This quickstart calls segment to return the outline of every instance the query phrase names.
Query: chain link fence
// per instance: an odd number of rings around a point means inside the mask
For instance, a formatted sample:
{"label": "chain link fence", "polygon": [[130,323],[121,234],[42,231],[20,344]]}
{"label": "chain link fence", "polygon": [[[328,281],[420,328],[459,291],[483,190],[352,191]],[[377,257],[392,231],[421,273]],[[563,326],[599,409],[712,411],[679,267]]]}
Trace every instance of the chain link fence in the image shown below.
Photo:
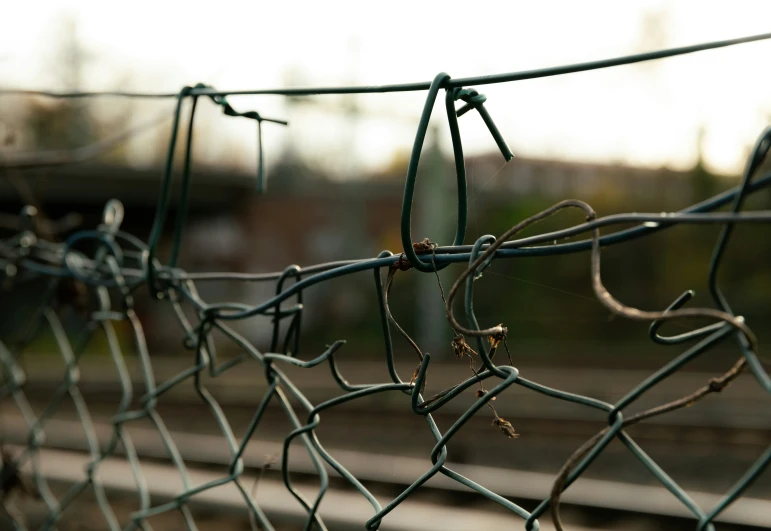
{"label": "chain link fence", "polygon": [[[372,515],[361,527],[374,531],[388,520],[388,514],[434,476],[442,474],[509,510],[513,528],[539,530],[538,518],[550,511],[554,526],[561,530],[560,496],[614,440],[619,440],[692,515],[699,531],[715,529],[713,521],[764,472],[771,458],[771,445],[714,507],[700,507],[627,433],[628,426],[689,406],[727,387],[742,371],[749,371],[767,393],[771,393],[771,379],[759,359],[757,340],[748,323],[732,310],[716,279],[735,225],[771,222],[770,211],[741,211],[745,198],[771,184],[771,174],[758,174],[771,143],[771,128],[759,135],[739,186],[676,213],[597,215],[590,205],[571,198],[523,220],[498,237],[486,234],[471,245],[465,245],[467,214],[466,176],[458,119],[471,110],[478,112],[507,162],[513,155],[484,105],[486,97],[468,86],[551,76],[634,63],[768,38],[763,35],[561,67],[457,80],[442,72],[429,83],[368,87],[343,87],[222,92],[200,84],[175,94],[100,93],[36,93],[57,98],[110,97],[177,98],[166,167],[148,242],[121,230],[123,207],[117,199],[107,203],[101,225],[91,230],[77,230],[58,243],[42,235],[36,209],[26,206],[19,219],[20,230],[0,242],[0,271],[6,288],[29,281],[45,281],[47,294],[14,343],[0,344],[0,364],[3,374],[0,398],[16,407],[27,424],[26,444],[20,452],[4,451],[0,486],[6,517],[20,530],[26,525],[13,499],[24,492],[40,498],[47,509],[42,529],[54,528],[62,515],[85,492],[92,491],[108,529],[151,529],[149,518],[172,510],[181,513],[189,530],[197,527],[189,505],[196,494],[227,484],[236,485],[254,529],[273,529],[277,524],[269,519],[245,482],[243,454],[271,403],[280,405],[294,428],[285,437],[279,465],[286,486],[306,515],[305,529],[328,529],[318,511],[330,486],[330,468],[342,477],[372,505]],[[261,139],[263,122],[287,125],[281,120],[265,118],[255,111],[237,112],[226,99],[231,94],[317,95],[406,91],[428,91],[406,176],[401,219],[402,250],[363,260],[346,260],[268,274],[188,273],[177,266],[187,213],[193,125],[198,98],[210,98],[226,115],[254,120]],[[481,325],[474,314],[474,284],[493,260],[527,256],[552,256],[587,252],[593,290],[600,304],[624,318],[651,322],[650,337],[656,344],[692,344],[614,404],[548,387],[521,375],[508,352],[507,327]],[[518,438],[516,427],[496,413],[493,401],[513,385],[605,413],[608,426],[577,448],[555,477],[551,495],[529,510],[454,471],[447,458],[449,444],[472,416],[489,407],[496,436]],[[404,394],[404,414],[423,417],[435,441],[422,475],[395,497],[383,503],[325,449],[315,432],[323,411],[379,393]],[[602,284],[600,251],[680,224],[716,224],[722,227],[708,270],[713,308],[685,308],[693,293],[687,290],[664,311],[645,311],[622,304]],[[370,270],[379,305],[384,348],[382,353],[391,381],[363,384],[349,382],[337,367],[337,357],[346,354],[343,339],[304,359],[299,358],[304,290],[315,284]],[[431,359],[390,314],[389,294],[395,278],[415,271],[432,275],[452,263],[467,263],[466,269],[447,290],[438,282],[445,311],[453,332],[448,340],[456,356],[471,365],[471,377],[432,396],[423,396]],[[412,204],[419,160],[435,100],[443,91],[457,174],[457,217],[454,244],[446,246],[414,238],[411,229]],[[156,406],[161,397],[180,383],[192,381],[201,403],[215,418],[232,457],[226,473],[214,481],[194,486],[186,465]],[[71,401],[86,435],[89,463],[82,480],[56,495],[40,466],[40,451],[45,443],[46,423],[66,399]],[[121,401],[111,420],[112,434],[106,445],[99,442],[89,410],[79,390],[79,364],[86,345],[96,333],[103,333],[120,385]],[[171,379],[157,381],[141,323],[134,310],[134,293],[147,288],[158,305],[170,306],[177,318],[179,335],[189,352],[190,366]],[[206,387],[204,375],[215,378],[241,364],[260,364],[267,386],[244,436],[236,437],[221,407]],[[734,341],[737,361],[725,371],[674,401],[643,411],[629,412],[637,399],[720,342]],[[126,426],[142,419],[153,423],[182,482],[182,488],[171,501],[155,503]],[[46,407],[36,414],[25,392],[24,346],[43,331],[52,334],[66,371]],[[101,464],[115,455],[129,463],[138,504],[127,521],[120,522],[97,475]],[[200,297],[196,286],[213,281],[276,283],[276,295],[255,305],[207,302]],[[180,116],[187,101],[190,115],[186,139],[180,205],[173,223],[171,252],[164,261],[159,255],[159,243],[169,209],[174,156],[180,133]],[[281,368],[287,365],[308,369],[326,363],[339,388],[339,397],[312,404]],[[313,496],[303,495],[288,474],[291,442],[299,440],[312,462],[321,484]],[[269,351],[260,351],[230,325],[256,316],[268,316],[275,323]],[[562,210],[579,210],[587,221],[561,230],[521,238],[519,232]],[[463,393],[475,394],[476,400],[447,430],[441,431],[431,416]],[[404,337],[416,354],[415,373],[404,376],[397,373],[392,344],[392,331]],[[76,338],[64,331],[60,308],[89,309],[88,321]],[[658,328],[667,320],[709,319],[712,323],[674,336],[659,335]],[[128,354],[139,359],[144,389],[139,408],[132,405],[135,391],[125,361]],[[129,323],[136,352],[123,352],[114,323]],[[217,343],[224,340],[238,347],[240,356],[218,360]],[[258,187],[266,190],[263,151],[259,149]],[[19,473],[25,465],[31,467],[33,486]]]}

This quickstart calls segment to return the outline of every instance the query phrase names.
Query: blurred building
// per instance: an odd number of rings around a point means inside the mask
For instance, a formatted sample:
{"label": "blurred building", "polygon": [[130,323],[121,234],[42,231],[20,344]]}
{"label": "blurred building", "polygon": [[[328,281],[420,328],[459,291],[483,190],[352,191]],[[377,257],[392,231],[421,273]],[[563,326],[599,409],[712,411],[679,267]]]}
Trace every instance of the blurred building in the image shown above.
{"label": "blurred building", "polygon": [[[262,272],[279,271],[292,264],[304,266],[337,260],[372,257],[385,248],[397,253],[400,248],[399,223],[403,189],[403,174],[378,174],[364,180],[342,182],[331,180],[322,175],[305,175],[301,167],[283,164],[271,171],[267,195],[258,195],[254,190],[254,176],[195,167],[190,196],[190,211],[179,265],[190,271],[215,271]],[[675,197],[681,207],[693,201],[693,185],[688,173],[610,165],[516,158],[502,169],[500,155],[474,156],[468,191],[474,208],[483,211],[489,206],[517,204],[529,196],[551,201],[571,197],[597,201],[625,210],[644,201],[662,205],[662,199]],[[127,208],[123,228],[146,241],[153,219],[162,171],[95,165],[73,165],[25,174],[26,183],[48,217],[55,218],[70,212],[81,213],[85,229],[98,225],[105,201],[118,197]],[[356,323],[372,303],[371,278],[352,277],[307,291],[303,326],[312,328],[318,322]],[[253,304],[270,297],[275,288],[273,283],[235,283],[213,282],[198,285],[204,300],[235,300]],[[148,318],[147,338],[159,348],[173,350],[179,349],[179,334],[165,334],[165,330],[174,330],[174,316],[158,305],[143,304],[140,296],[137,309]],[[0,180],[0,203],[4,212],[19,212],[18,190],[7,180]],[[179,199],[179,177],[174,182],[160,258],[164,260]],[[454,209],[454,169],[448,160],[439,179],[447,184],[442,191],[448,209]],[[259,345],[271,330],[265,317],[260,324],[239,323],[242,332]],[[445,216],[449,225],[454,224],[454,211]],[[420,209],[421,191],[416,194],[416,212]]]}

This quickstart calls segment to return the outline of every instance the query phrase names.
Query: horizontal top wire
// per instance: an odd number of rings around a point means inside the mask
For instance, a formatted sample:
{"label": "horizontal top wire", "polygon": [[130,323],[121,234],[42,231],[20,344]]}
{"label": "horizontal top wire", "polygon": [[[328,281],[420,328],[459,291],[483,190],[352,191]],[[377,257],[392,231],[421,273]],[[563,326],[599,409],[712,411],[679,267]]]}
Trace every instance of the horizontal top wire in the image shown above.
{"label": "horizontal top wire", "polygon": [[[537,69],[473,77],[449,79],[442,83],[442,88],[449,88],[500,83],[548,77],[638,63],[752,42],[771,39],[771,32],[738,38],[697,44],[592,61]],[[195,96],[260,95],[271,95],[288,96],[381,93],[421,91],[430,89],[431,81],[411,83],[364,86],[313,87],[222,91],[209,88],[194,88],[185,92],[186,95]],[[15,89],[0,89],[0,95],[30,95],[70,99],[90,97],[121,97],[149,99],[176,98],[182,93],[154,93],[121,91],[67,92]]]}

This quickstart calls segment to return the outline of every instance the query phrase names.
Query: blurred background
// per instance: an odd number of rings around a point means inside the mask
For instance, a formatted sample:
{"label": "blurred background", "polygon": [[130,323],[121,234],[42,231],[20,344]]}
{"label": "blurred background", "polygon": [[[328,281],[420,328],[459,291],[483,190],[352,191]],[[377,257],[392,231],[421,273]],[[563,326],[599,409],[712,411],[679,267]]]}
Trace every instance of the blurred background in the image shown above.
{"label": "blurred background", "polygon": [[[697,2],[521,2],[441,3],[391,2],[382,6],[336,2],[217,3],[216,9],[144,1],[118,7],[111,3],[39,1],[0,6],[0,87],[72,92],[114,90],[172,93],[200,81],[221,89],[382,84],[430,80],[440,70],[459,77],[538,68],[767,32],[771,4],[747,1],[715,6]],[[498,235],[522,219],[568,196],[589,202],[599,214],[675,211],[736,186],[756,137],[771,120],[767,61],[771,43],[759,42],[665,60],[565,76],[482,87],[487,108],[516,157],[506,164],[478,114],[460,118],[469,184],[469,244],[484,234]],[[407,163],[425,93],[409,93],[307,97],[229,96],[233,107],[288,121],[288,128],[268,123],[262,127],[268,190],[256,192],[257,140],[254,121],[226,117],[209,100],[199,102],[194,131],[191,210],[179,265],[188,272],[267,272],[337,260],[374,257],[382,250],[401,251],[398,222]],[[127,208],[123,229],[146,241],[150,231],[167,150],[174,99],[68,98],[0,94],[0,229],[6,237],[19,230],[18,212],[30,203],[47,219],[62,220],[72,230],[96,227],[107,200],[118,197]],[[681,350],[651,343],[646,324],[613,317],[592,295],[587,253],[558,257],[497,260],[476,285],[476,312],[482,326],[506,324],[514,362],[522,374],[548,385],[614,402]],[[771,441],[768,398],[748,374],[737,385],[693,408],[630,430],[643,447],[683,486],[709,496],[725,492]],[[522,436],[512,442],[495,431],[481,412],[450,448],[450,460],[466,465],[554,476],[571,452],[604,425],[603,417],[520,390],[503,395],[497,408]],[[610,291],[625,304],[649,310],[662,310],[688,288],[697,291],[693,305],[712,305],[706,288],[709,261],[719,227],[682,226],[603,251],[603,278]],[[335,339],[347,339],[339,362],[351,382],[385,380],[384,345],[371,272],[314,285],[305,292],[300,358],[313,358]],[[403,412],[409,404],[394,397],[350,406],[328,413],[317,432],[327,448],[364,452],[372,463],[422,457],[426,469],[432,441],[421,421]],[[397,275],[390,299],[393,315],[440,367],[428,386],[437,391],[470,375],[467,364],[454,358],[435,276],[411,272]],[[736,229],[719,281],[735,312],[744,315],[764,346],[770,338],[769,319],[771,240],[764,225],[745,225]],[[446,118],[437,108],[420,164],[412,236],[449,245],[455,226],[455,177]],[[172,310],[138,291],[136,304],[159,382],[193,363]],[[603,504],[580,496],[571,502],[573,523],[591,529],[691,529],[685,520],[636,505],[631,487],[626,501]],[[190,383],[178,387],[158,404],[179,444],[191,447],[190,460],[211,468],[224,458],[195,455],[197,437],[216,437],[217,423],[203,415]],[[104,338],[96,337],[86,346],[80,387],[96,422],[106,423],[120,399]],[[62,377],[63,365],[51,333],[42,329],[24,349],[30,401],[42,411]],[[259,367],[212,379],[209,385],[237,432],[242,433],[265,388]],[[731,365],[739,352],[731,341],[724,342],[641,400],[641,410],[696,388]],[[585,475],[602,483],[570,489],[588,492],[656,484],[649,472],[619,443],[609,449]],[[38,308],[45,289],[44,282],[7,287],[0,297],[0,339],[11,343]],[[275,283],[222,282],[199,284],[202,299],[256,304],[275,293]],[[252,469],[290,430],[276,407],[255,437]],[[438,488],[425,494],[427,502],[493,513],[498,509],[479,498]],[[313,403],[338,394],[324,368],[295,375]],[[75,450],[84,438],[65,427],[77,414],[66,402],[56,411],[62,427],[48,442],[54,447]],[[263,352],[269,350],[272,322],[264,317],[239,323],[238,330]],[[13,403],[3,398],[3,439],[18,442],[27,435]],[[115,323],[132,374],[141,382],[130,326]],[[532,479],[506,495],[527,504],[549,493]],[[415,370],[414,352],[396,335],[393,342],[403,377]],[[535,234],[582,221],[566,213],[525,232]],[[746,495],[763,501],[771,498],[771,477],[760,477]],[[373,474],[369,481],[388,500],[401,484]],[[762,190],[747,201],[746,209],[771,209],[771,194]],[[82,314],[63,311],[62,320],[73,335],[85,324]],[[762,520],[735,518],[724,529],[762,528]],[[440,272],[446,290],[464,268],[458,264]],[[250,528],[244,511],[228,514],[234,527]],[[239,354],[236,346],[223,341],[218,350],[225,359]],[[158,459],[158,441],[147,441],[146,459]],[[207,506],[205,519],[221,523],[221,510]],[[171,234],[163,235],[160,259],[167,257]],[[437,415],[446,428],[459,412]],[[673,323],[662,330],[676,334],[689,328]],[[67,515],[73,529],[86,512]],[[296,477],[312,482],[300,465]]]}

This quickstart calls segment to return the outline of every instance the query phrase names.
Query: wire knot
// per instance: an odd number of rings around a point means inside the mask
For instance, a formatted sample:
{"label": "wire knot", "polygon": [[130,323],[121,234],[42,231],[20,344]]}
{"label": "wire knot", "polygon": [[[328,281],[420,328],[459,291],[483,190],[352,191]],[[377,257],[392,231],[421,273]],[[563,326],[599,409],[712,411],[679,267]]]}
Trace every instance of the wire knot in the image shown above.
{"label": "wire knot", "polygon": [[464,89],[456,88],[454,91],[453,96],[455,100],[459,99],[467,103],[455,113],[459,117],[471,110],[476,109],[481,106],[487,101],[487,97],[474,89]]}
{"label": "wire knot", "polygon": [[487,101],[486,95],[478,93],[477,89],[469,88],[455,88],[451,90],[453,99],[465,101],[465,105],[456,111],[456,116],[460,117],[475,108],[482,118],[506,161],[510,161],[514,156],[483,104]]}

